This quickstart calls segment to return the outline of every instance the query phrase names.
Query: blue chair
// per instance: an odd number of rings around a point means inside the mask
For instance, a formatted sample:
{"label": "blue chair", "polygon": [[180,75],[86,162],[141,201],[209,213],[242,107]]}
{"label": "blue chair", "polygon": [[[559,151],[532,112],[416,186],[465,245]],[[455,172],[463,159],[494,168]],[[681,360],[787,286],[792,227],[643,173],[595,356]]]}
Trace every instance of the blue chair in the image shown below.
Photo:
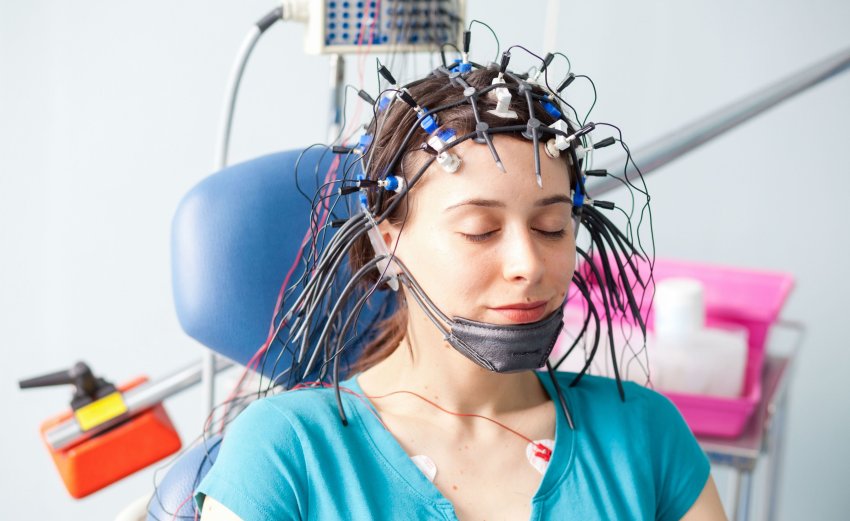
{"label": "blue chair", "polygon": [[[266,338],[280,288],[307,231],[311,205],[296,187],[296,166],[300,188],[311,197],[316,190],[316,171],[323,178],[334,158],[330,152],[314,149],[303,153],[299,150],[272,154],[229,167],[204,179],[183,198],[174,217],[172,231],[172,277],[174,298],[178,318],[184,331],[203,345],[245,366]],[[220,439],[214,438],[184,454],[162,480],[149,504],[148,520],[195,519],[194,501],[186,501],[213,463]],[[371,324],[384,296],[380,291],[375,296],[375,305],[365,307],[358,324]],[[362,350],[362,345],[354,345],[347,354],[348,361]],[[273,377],[272,363],[264,367],[264,375]],[[290,280],[296,280],[304,271],[300,265]],[[289,367],[289,360],[284,357],[277,367]],[[348,165],[341,164],[338,170],[341,174]]]}

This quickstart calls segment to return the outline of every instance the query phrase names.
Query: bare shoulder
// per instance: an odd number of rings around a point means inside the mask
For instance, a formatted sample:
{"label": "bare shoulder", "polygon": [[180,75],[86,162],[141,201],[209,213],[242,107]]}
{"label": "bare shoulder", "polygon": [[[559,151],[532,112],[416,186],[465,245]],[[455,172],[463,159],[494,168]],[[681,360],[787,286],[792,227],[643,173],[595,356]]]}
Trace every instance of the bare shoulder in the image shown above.
{"label": "bare shoulder", "polygon": [[211,497],[208,496],[204,499],[201,517],[202,521],[242,521],[242,519],[226,507]]}
{"label": "bare shoulder", "polygon": [[727,520],[713,477],[709,476],[704,488],[695,502],[688,512],[683,516],[682,521],[725,521]]}

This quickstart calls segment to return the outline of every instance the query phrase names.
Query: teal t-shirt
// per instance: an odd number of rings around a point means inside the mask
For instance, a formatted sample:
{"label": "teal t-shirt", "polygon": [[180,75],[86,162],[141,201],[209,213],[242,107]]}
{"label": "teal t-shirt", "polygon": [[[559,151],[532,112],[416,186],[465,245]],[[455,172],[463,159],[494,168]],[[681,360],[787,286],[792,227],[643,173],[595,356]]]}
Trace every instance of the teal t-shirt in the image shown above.
{"label": "teal t-shirt", "polygon": [[[195,493],[198,506],[208,494],[245,520],[412,520],[457,519],[452,505],[409,457],[390,432],[382,426],[368,400],[343,392],[342,401],[349,420],[348,428],[341,425],[333,388],[296,390],[257,401],[240,414],[227,431],[216,462]],[[574,373],[558,373],[558,379],[576,426],[572,431],[558,406],[553,454],[532,502],[531,520],[579,520],[610,519],[678,520],[689,510],[706,484],[710,469],[709,461],[674,405],[662,394],[625,381],[626,402],[621,402],[612,379],[587,375],[577,387],[568,387]],[[550,396],[558,403],[551,380],[546,373],[537,373]],[[341,384],[362,396],[355,376]],[[498,492],[482,500],[498,501]]]}

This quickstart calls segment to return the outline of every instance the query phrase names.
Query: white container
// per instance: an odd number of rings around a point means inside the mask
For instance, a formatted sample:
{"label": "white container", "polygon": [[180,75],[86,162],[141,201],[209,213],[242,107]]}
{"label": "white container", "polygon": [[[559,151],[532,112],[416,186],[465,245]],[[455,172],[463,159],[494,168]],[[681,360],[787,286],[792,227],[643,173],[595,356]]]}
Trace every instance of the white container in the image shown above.
{"label": "white container", "polygon": [[[704,288],[698,280],[686,278],[668,278],[657,283],[653,306],[654,332],[648,332],[645,351],[639,327],[625,325],[618,320],[614,321],[613,336],[621,378],[644,385],[651,384],[658,391],[736,398],[742,395],[748,354],[747,331],[743,326],[731,326],[720,328],[705,328]],[[565,327],[550,358],[553,362],[558,360],[572,343],[584,320],[584,311],[575,307],[566,307],[564,317]],[[606,325],[604,319],[600,325],[600,344],[588,373],[613,378],[614,374]],[[584,337],[559,369],[579,373],[584,366],[595,330],[592,320]]]}
{"label": "white container", "polygon": [[704,289],[702,285],[697,279],[678,277],[665,279],[656,284],[653,306],[654,318],[654,328],[657,335],[667,337],[678,335],[686,335],[703,328],[705,323]]}
{"label": "white container", "polygon": [[[655,359],[649,349],[649,335],[647,339],[647,349],[644,349],[643,337],[638,326],[624,324],[618,319],[613,322],[613,335],[620,375],[622,381],[632,381],[644,387],[650,383],[655,387],[655,377],[657,370]],[[580,330],[584,321],[584,311],[576,307],[565,307],[564,312],[564,328],[550,356],[550,361],[555,364],[572,344]],[[609,341],[607,323],[603,320],[600,325],[600,342],[596,353],[587,374],[615,378]],[[582,370],[592,347],[591,344],[595,334],[595,325],[591,319],[587,332],[571,354],[560,366],[558,370],[578,373]]]}
{"label": "white container", "polygon": [[704,292],[700,282],[694,279],[680,278],[670,278],[658,282],[653,305],[655,325],[655,334],[648,339],[649,355],[654,361],[653,381],[659,391],[728,397],[739,397],[742,392],[748,350],[746,329],[742,327],[718,328],[705,328]]}
{"label": "white container", "polygon": [[649,355],[653,361],[653,381],[659,391],[737,398],[741,396],[747,359],[747,331],[742,327],[728,330],[712,328],[705,328],[690,334],[671,338],[654,335],[648,338]]}

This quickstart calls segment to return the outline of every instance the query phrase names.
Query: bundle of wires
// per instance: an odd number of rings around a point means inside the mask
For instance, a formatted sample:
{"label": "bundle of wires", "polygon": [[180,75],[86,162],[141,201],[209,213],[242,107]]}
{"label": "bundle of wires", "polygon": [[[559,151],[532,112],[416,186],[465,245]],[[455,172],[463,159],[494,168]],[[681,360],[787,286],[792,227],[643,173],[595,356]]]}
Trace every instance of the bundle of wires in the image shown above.
{"label": "bundle of wires", "polygon": [[[574,174],[571,185],[578,262],[567,299],[581,301],[584,319],[569,348],[547,367],[551,373],[582,345],[585,363],[570,384],[576,386],[589,371],[600,347],[609,348],[617,390],[625,398],[619,362],[628,348],[651,384],[648,365],[639,359],[646,356],[646,318],[651,304],[654,243],[648,193],[641,174],[638,187],[625,176],[625,166],[634,162],[617,126],[587,121],[596,102],[595,87],[589,77],[567,71],[554,89],[549,84],[550,67],[558,52],[541,57],[518,45],[502,53],[500,62],[481,65],[469,60],[469,30],[459,57],[450,63],[441,50],[441,65],[422,78],[401,86],[384,65],[377,69],[388,85],[376,98],[355,87],[355,91],[371,105],[372,119],[355,144],[341,130],[340,143],[319,146],[335,156],[324,176],[315,166],[313,196],[298,182],[298,191],[312,202],[305,237],[283,283],[267,338],[247,365],[246,373],[224,403],[220,431],[250,401],[270,394],[305,388],[334,386],[341,419],[346,424],[339,384],[364,346],[374,339],[378,323],[405,305],[396,283],[406,275],[380,241],[373,240],[379,223],[406,214],[405,199],[432,166],[452,170],[450,155],[458,144],[471,140],[488,147],[494,162],[503,169],[492,137],[500,134],[528,140],[533,146],[534,164],[529,167],[541,184],[540,153],[565,154]],[[590,197],[586,182],[590,177],[611,176],[621,181],[631,197],[630,209]],[[623,174],[591,169],[595,151],[617,143],[625,154]],[[583,119],[561,94],[577,79],[585,79],[593,89],[593,100]],[[508,69],[513,49],[519,49],[538,63],[529,70],[521,73]],[[254,391],[245,391],[246,376],[250,370],[265,376]],[[618,357],[613,328],[621,327],[627,342]],[[594,141],[592,135],[603,128],[615,130],[618,136]],[[495,93],[511,95],[508,106],[499,108]],[[365,324],[359,323],[362,311],[371,305],[372,320]],[[649,248],[644,248],[641,230],[643,222],[648,224]],[[644,198],[635,226],[635,193]],[[427,152],[424,160],[408,161],[410,152]],[[493,114],[498,111],[524,114],[522,119]],[[464,124],[456,121],[459,110],[472,118]],[[639,347],[630,343],[636,329],[640,335]],[[428,106],[429,99],[449,100],[437,106]],[[296,179],[305,172],[296,163]],[[291,281],[298,266],[302,275]],[[428,90],[439,83],[438,93]]]}
{"label": "bundle of wires", "polygon": [[[585,365],[571,383],[576,386],[588,371],[600,345],[609,347],[619,394],[624,396],[613,333],[614,327],[637,328],[644,341],[633,357],[645,352],[645,317],[648,312],[654,247],[647,253],[632,225],[634,203],[628,212],[610,202],[591,199],[584,184],[589,177],[618,175],[589,168],[593,151],[618,142],[626,153],[626,161],[633,161],[621,136],[593,142],[590,133],[605,126],[620,130],[606,123],[577,123],[578,114],[560,95],[577,76],[568,73],[557,90],[549,87],[548,70],[552,55],[542,58],[532,77],[543,75],[543,82],[534,82],[528,73],[511,72],[507,67],[512,48],[503,53],[502,63],[485,66],[461,60],[441,65],[424,78],[400,87],[385,66],[378,69],[390,85],[373,104],[373,119],[357,146],[338,146],[327,149],[339,157],[323,182],[316,185],[308,231],[297,262],[302,263],[304,276],[285,287],[267,341],[251,362],[265,374],[273,374],[256,395],[315,385],[334,385],[339,402],[339,382],[347,373],[354,354],[348,351],[351,345],[362,345],[377,321],[390,315],[399,304],[397,294],[383,299],[370,325],[357,327],[361,311],[397,277],[392,252],[372,250],[369,260],[352,270],[347,260],[353,245],[365,240],[378,224],[396,214],[412,189],[439,157],[465,141],[474,140],[487,146],[497,165],[502,165],[492,138],[499,133],[520,136],[534,144],[535,161],[531,167],[540,183],[540,154],[551,141],[561,139],[569,144],[564,150],[578,174],[572,183],[573,214],[585,243],[576,246],[580,262],[573,277],[570,297],[584,300],[584,322],[571,347],[554,364],[555,369],[585,340]],[[424,149],[429,138],[444,130],[440,115],[467,104],[474,118],[472,131],[451,136],[409,175],[404,175],[404,156],[410,151]],[[527,110],[528,120],[498,125],[490,114],[496,106],[488,92],[506,88],[513,97],[511,108]],[[456,89],[455,101],[429,108],[412,93],[425,81],[440,81],[446,90]],[[404,132],[400,146],[392,152],[390,161],[376,167],[374,159],[390,133]],[[645,197],[638,228],[648,212],[651,235],[648,191],[622,179],[631,196],[637,191]],[[625,218],[625,225],[618,225],[604,211],[619,210]],[[563,107],[570,108],[576,119],[567,117]],[[505,79],[500,83],[491,82],[497,76]],[[392,126],[386,123],[393,113]]]}

